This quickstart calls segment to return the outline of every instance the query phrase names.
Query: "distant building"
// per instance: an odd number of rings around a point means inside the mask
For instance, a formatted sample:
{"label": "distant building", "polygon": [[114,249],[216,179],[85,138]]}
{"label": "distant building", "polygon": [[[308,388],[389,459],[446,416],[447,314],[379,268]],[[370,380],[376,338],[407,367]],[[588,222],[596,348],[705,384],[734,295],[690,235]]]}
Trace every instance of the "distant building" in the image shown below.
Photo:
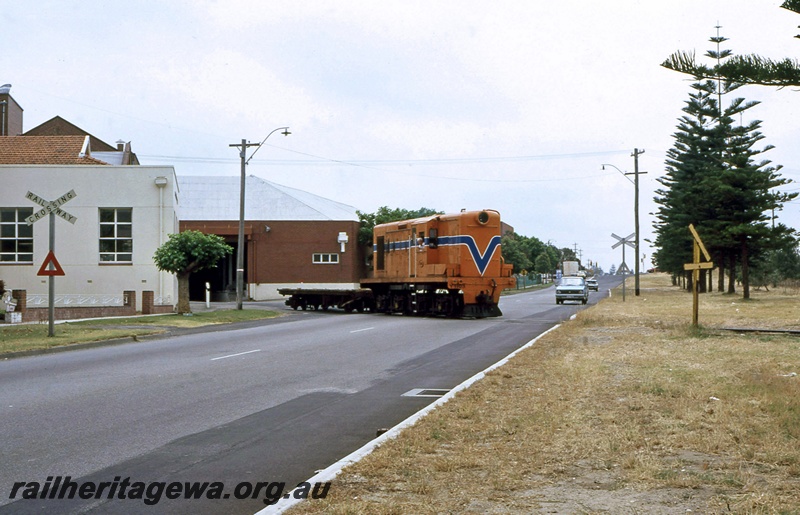
{"label": "distant building", "polygon": [[25,132],[23,136],[88,136],[92,152],[93,157],[112,165],[140,165],[136,154],[131,151],[131,146],[130,142],[118,141],[116,147],[110,145],[64,119],[59,116],[57,116],[40,125]]}
{"label": "distant building", "polygon": [[[365,274],[364,249],[359,249],[357,241],[360,224],[355,208],[303,191],[283,186],[252,176],[247,176],[245,191],[245,269],[246,297],[256,300],[283,298],[276,291],[283,287],[299,287],[355,288]],[[238,235],[240,177],[180,176],[179,181],[181,203],[179,209],[180,231],[195,230],[221,236],[236,250]],[[214,300],[235,300],[236,282],[236,255],[235,251],[216,268],[192,275],[190,287],[192,297],[198,300],[202,298],[205,283],[210,282]]]}

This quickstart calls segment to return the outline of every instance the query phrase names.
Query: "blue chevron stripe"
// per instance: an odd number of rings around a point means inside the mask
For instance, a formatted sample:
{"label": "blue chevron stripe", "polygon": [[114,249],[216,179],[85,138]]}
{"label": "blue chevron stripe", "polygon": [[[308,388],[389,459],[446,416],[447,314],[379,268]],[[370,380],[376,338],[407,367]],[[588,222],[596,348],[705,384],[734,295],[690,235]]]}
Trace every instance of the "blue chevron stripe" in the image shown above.
{"label": "blue chevron stripe", "polygon": [[439,246],[466,245],[482,277],[495,252],[499,247],[501,243],[501,236],[497,235],[492,238],[483,253],[481,253],[473,237],[468,235],[460,235],[456,236],[447,236],[439,237]]}
{"label": "blue chevron stripe", "polygon": [[[501,243],[501,236],[497,235],[492,238],[483,253],[481,253],[473,237],[468,235],[458,235],[456,236],[440,236],[438,239],[438,247],[449,246],[465,245],[468,249],[472,257],[481,276],[484,274],[495,252]],[[402,240],[386,243],[386,250],[390,252],[394,251],[407,250],[411,247],[417,246],[409,240]],[[425,237],[424,246],[429,246],[429,239]],[[373,243],[373,252],[377,252],[377,245]]]}

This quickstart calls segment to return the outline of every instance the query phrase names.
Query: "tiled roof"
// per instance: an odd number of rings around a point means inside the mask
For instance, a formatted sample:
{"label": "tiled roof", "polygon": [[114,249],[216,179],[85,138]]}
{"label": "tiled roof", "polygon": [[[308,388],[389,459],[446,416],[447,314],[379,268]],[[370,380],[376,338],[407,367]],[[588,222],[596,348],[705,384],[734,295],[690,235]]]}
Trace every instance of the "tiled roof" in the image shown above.
{"label": "tiled roof", "polygon": [[[359,217],[354,207],[337,202],[300,190],[276,184],[252,175],[246,177],[245,219],[250,220],[328,221],[358,221]],[[180,196],[179,219],[184,220],[239,220],[239,210],[240,176],[179,176],[178,181]]]}
{"label": "tiled roof", "polygon": [[[90,156],[90,149],[84,149],[85,136],[5,136],[0,138],[0,164],[39,165],[106,165],[106,163]],[[86,154],[82,155],[83,150]]]}

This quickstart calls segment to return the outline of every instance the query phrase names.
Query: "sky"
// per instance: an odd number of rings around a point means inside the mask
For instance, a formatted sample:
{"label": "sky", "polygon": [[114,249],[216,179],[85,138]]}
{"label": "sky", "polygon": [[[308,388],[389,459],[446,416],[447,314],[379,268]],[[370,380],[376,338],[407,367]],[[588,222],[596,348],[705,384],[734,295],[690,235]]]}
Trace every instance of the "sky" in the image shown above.
{"label": "sky", "polygon": [[[734,54],[757,54],[775,59],[800,58],[800,16],[779,7],[783,0],[590,0],[405,1],[359,0],[269,2],[261,0],[79,1],[0,1],[0,25],[5,46],[0,56],[0,84],[11,83],[11,96],[24,108],[24,131],[59,115],[109,144],[129,140],[142,165],[173,165],[177,175],[240,175],[240,140],[264,145],[248,149],[247,173],[372,212],[382,206],[455,212],[465,209],[496,209],[517,233],[578,251],[585,265],[590,260],[607,270],[623,258],[612,233],[625,237],[634,232],[634,185],[625,172],[634,172],[634,149],[645,150],[638,158],[642,268],[650,268],[654,197],[680,116],[691,91],[689,78],[659,65],[675,51],[694,51],[701,61],[718,29]],[[750,86],[740,89],[739,96],[761,102],[741,121],[762,120],[763,144],[776,147],[761,156],[782,167],[782,176],[800,182],[800,91]],[[786,205],[778,220],[800,230],[800,200]],[[275,128],[290,126],[290,137],[276,132],[263,141]],[[632,249],[627,250],[627,264],[633,269]],[[783,189],[800,190],[796,183]]]}

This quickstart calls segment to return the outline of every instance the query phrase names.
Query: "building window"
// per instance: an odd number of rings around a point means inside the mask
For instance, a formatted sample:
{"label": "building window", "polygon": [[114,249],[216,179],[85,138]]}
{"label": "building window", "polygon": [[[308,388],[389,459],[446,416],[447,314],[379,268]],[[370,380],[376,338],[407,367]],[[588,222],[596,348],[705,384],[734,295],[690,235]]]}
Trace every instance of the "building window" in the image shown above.
{"label": "building window", "polygon": [[335,253],[314,253],[312,257],[312,262],[315,264],[339,264],[339,255]]}
{"label": "building window", "polygon": [[100,231],[99,246],[100,261],[114,263],[132,263],[132,208],[99,208],[99,227]]}
{"label": "building window", "polygon": [[0,263],[33,263],[33,226],[26,223],[25,219],[33,214],[33,208],[0,208]]}

